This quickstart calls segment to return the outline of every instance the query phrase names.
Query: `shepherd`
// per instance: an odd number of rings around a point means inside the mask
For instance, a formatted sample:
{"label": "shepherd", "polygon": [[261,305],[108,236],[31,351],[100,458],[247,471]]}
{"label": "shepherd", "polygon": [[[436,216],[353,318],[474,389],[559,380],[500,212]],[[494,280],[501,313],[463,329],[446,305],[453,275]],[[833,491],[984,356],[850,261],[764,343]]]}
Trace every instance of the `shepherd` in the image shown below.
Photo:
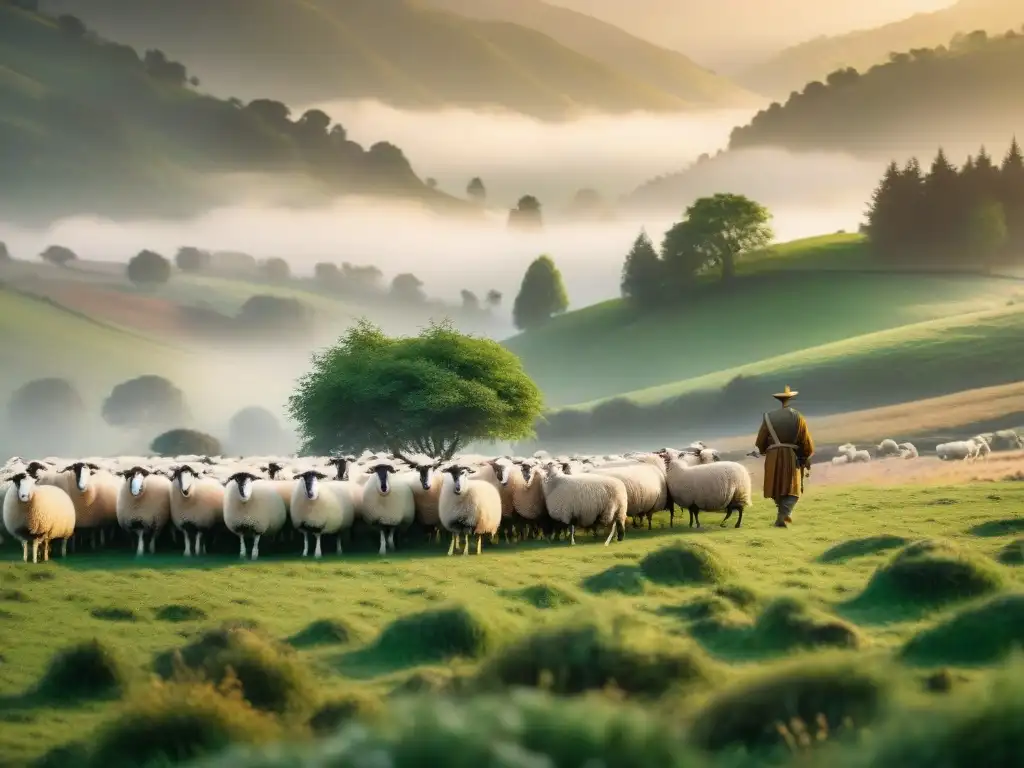
{"label": "shepherd", "polygon": [[775,502],[778,512],[775,527],[785,528],[792,523],[793,512],[802,492],[805,473],[809,473],[810,460],[814,452],[814,443],[804,416],[788,405],[789,401],[800,393],[786,385],[784,391],[773,395],[782,406],[772,411],[765,413],[755,443],[758,453],[765,457],[763,492],[765,498],[770,498]]}

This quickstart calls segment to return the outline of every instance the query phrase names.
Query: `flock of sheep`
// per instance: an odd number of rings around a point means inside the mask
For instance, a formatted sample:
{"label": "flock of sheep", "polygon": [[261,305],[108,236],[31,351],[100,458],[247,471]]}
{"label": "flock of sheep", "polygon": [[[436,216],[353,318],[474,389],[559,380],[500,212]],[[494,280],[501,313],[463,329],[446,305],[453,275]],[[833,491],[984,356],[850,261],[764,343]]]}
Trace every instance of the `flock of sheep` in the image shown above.
{"label": "flock of sheep", "polygon": [[724,510],[726,521],[736,511],[738,528],[752,499],[750,472],[740,463],[720,460],[720,454],[699,441],[684,449],[599,457],[555,457],[541,451],[528,458],[463,455],[445,463],[426,456],[371,454],[304,458],[252,457],[238,461],[219,457],[181,456],[170,459],[147,457],[25,460],[14,456],[0,471],[4,532],[21,542],[25,562],[49,559],[52,541],[61,541],[61,555],[66,555],[69,540],[101,547],[119,529],[134,535],[136,556],[154,553],[159,535],[167,528],[183,537],[184,556],[204,555],[210,536],[225,529],[239,539],[239,557],[257,559],[262,538],[280,536],[302,538],[302,553],[322,557],[322,537],[335,536],[337,552],[357,521],[378,532],[381,556],[395,548],[395,534],[417,523],[432,540],[444,531],[451,535],[449,556],[462,544],[462,554],[468,554],[473,535],[479,555],[483,539],[504,533],[505,539],[566,536],[574,545],[576,530],[608,529],[605,546],[625,535],[625,520],[632,517],[634,528],[660,510],[668,510],[672,526],[676,507],[689,511],[689,525],[700,527],[699,512]]}
{"label": "flock of sheep", "polygon": [[[936,456],[942,461],[971,461],[988,458],[993,449],[1018,450],[1024,449],[1024,438],[1013,430],[1002,430],[995,432],[980,434],[966,440],[953,441],[937,445],[935,449]],[[885,439],[877,446],[875,451],[878,458],[892,458],[915,459],[919,457],[918,449],[910,442],[899,443],[891,439]],[[854,444],[847,443],[837,447],[837,455],[831,459],[833,465],[868,462],[872,460],[872,452],[864,449],[858,450]]]}

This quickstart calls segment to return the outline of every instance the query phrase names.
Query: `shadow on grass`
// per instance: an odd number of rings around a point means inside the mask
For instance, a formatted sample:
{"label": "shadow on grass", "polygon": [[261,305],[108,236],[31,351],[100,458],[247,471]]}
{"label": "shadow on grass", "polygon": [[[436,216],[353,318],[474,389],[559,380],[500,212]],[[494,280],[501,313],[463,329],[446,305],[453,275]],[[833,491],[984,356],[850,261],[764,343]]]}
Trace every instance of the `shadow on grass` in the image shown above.
{"label": "shadow on grass", "polygon": [[849,540],[840,543],[828,549],[817,558],[818,562],[827,564],[841,562],[858,557],[871,555],[901,547],[907,544],[909,540],[898,536],[885,534],[881,535]]}
{"label": "shadow on grass", "polygon": [[563,588],[547,583],[541,583],[515,590],[500,590],[499,594],[504,597],[526,603],[538,609],[550,609],[569,606],[578,604],[579,600]]}
{"label": "shadow on grass", "polygon": [[1018,534],[1024,532],[1024,517],[988,521],[974,526],[967,531],[969,534],[980,537],[995,537]]}

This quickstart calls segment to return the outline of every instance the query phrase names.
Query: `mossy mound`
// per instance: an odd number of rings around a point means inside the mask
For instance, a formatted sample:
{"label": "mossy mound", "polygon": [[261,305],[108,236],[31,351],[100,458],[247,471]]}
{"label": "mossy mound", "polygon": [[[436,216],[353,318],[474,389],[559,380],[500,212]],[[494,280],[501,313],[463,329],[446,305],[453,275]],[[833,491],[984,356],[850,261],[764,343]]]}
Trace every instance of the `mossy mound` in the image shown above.
{"label": "mossy mound", "polygon": [[105,621],[118,622],[134,622],[139,618],[132,610],[118,607],[99,607],[91,610],[90,615],[94,618]]}
{"label": "mossy mound", "polygon": [[359,639],[361,634],[349,622],[332,619],[322,619],[310,623],[286,641],[295,648],[305,648],[329,645],[346,645]]}
{"label": "mossy mound", "polygon": [[626,694],[648,697],[660,696],[674,687],[702,685],[718,678],[718,668],[697,647],[669,639],[645,626],[637,624],[635,617],[623,615],[609,618],[581,612],[565,623],[533,632],[505,647],[483,663],[479,676],[483,686],[514,687],[539,687],[565,696],[613,686]]}
{"label": "mossy mound", "polygon": [[238,626],[228,626],[204,634],[184,647],[160,654],[154,661],[155,671],[165,679],[200,679],[218,685],[232,676],[237,678],[244,697],[254,708],[278,714],[303,712],[316,701],[316,689],[310,673],[288,646],[275,642],[256,630]]}
{"label": "mossy mound", "polygon": [[771,602],[760,615],[755,623],[752,641],[762,648],[776,650],[819,648],[834,648],[859,649],[867,644],[867,638],[852,624],[812,608],[805,603],[793,597],[782,597]]}
{"label": "mossy mound", "polygon": [[516,590],[507,590],[501,593],[507,597],[521,601],[540,609],[550,609],[569,606],[578,604],[579,600],[563,588],[545,583],[541,583]]}
{"label": "mossy mound", "polygon": [[157,620],[174,623],[203,620],[207,618],[206,612],[199,608],[193,606],[178,604],[169,604],[161,607],[155,610],[154,615]]}
{"label": "mossy mound", "polygon": [[409,663],[445,660],[455,658],[480,658],[492,647],[495,638],[491,627],[474,612],[463,606],[453,606],[414,614],[399,618],[385,627],[372,647],[371,652],[382,657]]}
{"label": "mossy mound", "polygon": [[858,601],[864,603],[894,601],[906,603],[938,604],[987,595],[1002,589],[1007,583],[1007,577],[998,564],[986,557],[961,548],[951,543],[937,540],[922,540],[909,545],[896,554],[890,561],[875,572]]}
{"label": "mossy mound", "polygon": [[130,766],[161,766],[182,763],[205,756],[216,754],[235,744],[264,743],[279,737],[280,728],[274,719],[253,709],[244,699],[239,691],[224,687],[217,689],[208,684],[157,684],[134,699],[121,715],[101,729],[88,763],[89,768],[118,768]]}
{"label": "mossy mound", "polygon": [[908,542],[907,538],[886,534],[849,540],[834,545],[819,556],[818,562],[825,563],[834,563],[841,562],[858,557],[866,556],[905,546]]}
{"label": "mossy mound", "polygon": [[119,697],[126,691],[130,677],[126,666],[110,648],[95,639],[68,648],[54,655],[36,686],[36,693],[50,700],[75,701]]}
{"label": "mossy mound", "polygon": [[937,664],[970,665],[989,664],[1008,656],[1015,650],[1024,648],[1024,594],[1013,594],[993,598],[960,611],[936,625],[920,632],[908,641],[901,652],[901,657],[908,662],[929,665]]}
{"label": "mossy mound", "polygon": [[380,717],[384,710],[384,702],[380,697],[366,691],[350,691],[341,695],[337,695],[318,709],[309,720],[309,725],[314,734],[321,735],[335,731],[345,724],[354,720],[366,722]]}
{"label": "mossy mound", "polygon": [[1007,544],[1001,549],[997,555],[997,560],[1001,563],[1005,565],[1015,566],[1024,565],[1024,538],[1020,538]]}
{"label": "mossy mound", "polygon": [[722,584],[732,573],[721,557],[707,546],[691,542],[679,542],[660,549],[647,555],[640,563],[640,568],[646,578],[654,583],[664,585]]}
{"label": "mossy mound", "polygon": [[691,742],[700,748],[714,752],[740,747],[750,750],[772,749],[782,744],[777,724],[788,725],[792,719],[812,724],[822,718],[833,731],[850,721],[858,727],[872,723],[890,698],[893,684],[891,670],[865,665],[859,658],[825,654],[811,659],[805,658],[770,669],[730,686],[714,697],[694,715],[690,735]]}
{"label": "mossy mound", "polygon": [[639,566],[620,564],[583,579],[582,588],[593,594],[601,594],[609,592],[616,592],[627,595],[639,595],[644,593],[646,582]]}

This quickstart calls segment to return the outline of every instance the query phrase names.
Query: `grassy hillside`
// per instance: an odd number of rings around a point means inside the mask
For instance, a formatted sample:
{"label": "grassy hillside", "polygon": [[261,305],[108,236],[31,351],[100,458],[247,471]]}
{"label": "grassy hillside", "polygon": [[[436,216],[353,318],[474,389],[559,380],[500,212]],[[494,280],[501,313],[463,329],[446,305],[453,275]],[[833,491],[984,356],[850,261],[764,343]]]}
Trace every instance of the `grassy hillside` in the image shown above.
{"label": "grassy hillside", "polygon": [[1024,115],[1024,96],[1020,90],[1018,73],[1024,70],[1024,34],[1011,33],[987,39],[970,37],[955,42],[948,48],[922,49],[895,56],[892,61],[875,66],[861,74],[851,69],[830,74],[826,83],[813,82],[787,100],[758,113],[748,125],[736,128],[730,138],[729,148],[776,147],[794,150],[833,150],[883,158],[914,153],[940,145],[958,154],[964,146],[1004,146],[1008,137],[1019,131]]}
{"label": "grassy hillside", "polygon": [[468,17],[489,21],[507,21],[540,31],[568,48],[592,59],[615,71],[654,86],[695,106],[755,103],[759,98],[745,92],[724,78],[698,65],[682,53],[657,46],[625,32],[620,28],[586,15],[539,0],[428,0],[430,6]]}
{"label": "grassy hillside", "polygon": [[549,407],[586,402],[642,389],[647,402],[664,386],[666,395],[687,388],[674,383],[734,370],[741,365],[923,321],[1004,306],[1009,299],[1024,292],[1024,286],[1012,281],[977,277],[887,273],[872,263],[858,236],[831,236],[786,244],[739,262],[740,279],[732,289],[709,283],[688,300],[637,315],[617,299],[565,314],[541,329],[518,335],[507,342],[545,393]]}
{"label": "grassy hillside", "polygon": [[[160,48],[189,62],[216,92],[246,97],[269,94],[291,102],[306,103],[343,99],[370,98],[405,107],[427,108],[494,105],[545,118],[559,118],[579,110],[621,111],[685,109],[694,101],[569,49],[541,32],[511,23],[471,19],[428,8],[412,0],[185,0],[171,4],[157,0],[60,0],[52,6],[77,15],[111,35],[142,46]],[[705,94],[708,105],[725,105],[739,91],[723,82],[723,91],[717,98],[710,90]]]}
{"label": "grassy hillside", "polygon": [[[298,559],[296,542],[282,555],[261,552],[260,561],[239,563],[233,551],[185,561],[169,542],[161,542],[156,556],[134,561],[127,542],[114,552],[76,554],[41,566],[23,566],[9,547],[0,566],[4,664],[0,665],[0,750],[11,765],[24,765],[52,750],[46,764],[69,768],[214,754],[228,742],[307,742],[355,721],[371,730],[333,740],[324,764],[417,766],[449,764],[455,749],[463,766],[574,766],[604,760],[609,766],[736,766],[736,751],[747,751],[750,765],[807,766],[907,765],[908,753],[928,764],[971,765],[968,755],[1017,754],[1021,700],[1020,666],[1006,665],[1019,641],[1024,585],[1020,568],[1022,483],[864,487],[809,488],[792,530],[774,530],[764,504],[753,507],[740,529],[718,527],[718,515],[706,515],[705,530],[668,529],[662,513],[653,532],[631,530],[608,549],[582,535],[579,545],[528,543],[487,546],[482,556],[444,558],[442,546],[405,545],[386,558],[351,550],[316,561]],[[820,717],[831,730],[817,746],[793,747],[774,725],[799,717],[814,734]],[[255,762],[237,754],[216,765],[282,767],[310,761],[266,754]],[[170,682],[153,680],[154,670],[168,676],[173,650],[183,649],[178,673]],[[220,683],[227,667],[237,670],[236,686],[206,687],[199,680]],[[514,686],[547,689],[543,692],[511,694]],[[83,642],[77,654],[57,655]]]}
{"label": "grassy hillside", "polygon": [[880,26],[832,36],[820,36],[785,49],[768,60],[756,64],[737,76],[741,82],[754,90],[776,98],[781,98],[815,80],[821,80],[835,70],[848,67],[862,70],[887,61],[891,52],[934,47],[945,44],[956,34],[980,30],[995,34],[1024,26],[1024,9],[1017,0],[962,0],[949,7],[926,13],[921,13]]}
{"label": "grassy hillside", "polygon": [[415,175],[399,149],[383,142],[366,151],[337,131],[328,134],[330,119],[324,114],[308,121],[289,120],[286,107],[262,101],[248,107],[198,93],[185,66],[148,53],[143,62],[132,48],[97,38],[71,19],[59,20],[5,4],[0,5],[0,133],[0,174],[4,179],[0,197],[8,216],[43,219],[66,214],[189,214],[225,199],[205,182],[206,175],[235,172],[274,173],[285,171],[308,181],[310,199],[347,192],[411,196],[440,203],[451,199],[426,187]]}

